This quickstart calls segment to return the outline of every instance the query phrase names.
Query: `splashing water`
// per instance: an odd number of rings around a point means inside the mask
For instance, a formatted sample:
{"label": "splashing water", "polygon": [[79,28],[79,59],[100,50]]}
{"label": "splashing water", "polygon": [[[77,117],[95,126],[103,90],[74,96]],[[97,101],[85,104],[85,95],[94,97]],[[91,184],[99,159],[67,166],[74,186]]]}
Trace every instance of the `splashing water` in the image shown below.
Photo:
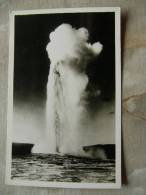
{"label": "splashing water", "polygon": [[88,83],[88,77],[85,72],[86,67],[90,60],[94,59],[95,57],[99,55],[102,50],[102,46],[98,41],[92,45],[88,42],[88,30],[85,28],[74,29],[71,25],[67,24],[62,24],[53,31],[50,35],[50,41],[47,46],[48,55],[51,61],[47,87],[47,102],[46,106],[47,128],[49,146],[49,153],[54,153],[58,152],[71,154],[74,155],[80,155],[83,153],[81,144],[80,139],[80,130],[85,128],[84,121],[86,121],[88,117],[87,116],[88,114],[86,110],[86,94],[85,90]]}

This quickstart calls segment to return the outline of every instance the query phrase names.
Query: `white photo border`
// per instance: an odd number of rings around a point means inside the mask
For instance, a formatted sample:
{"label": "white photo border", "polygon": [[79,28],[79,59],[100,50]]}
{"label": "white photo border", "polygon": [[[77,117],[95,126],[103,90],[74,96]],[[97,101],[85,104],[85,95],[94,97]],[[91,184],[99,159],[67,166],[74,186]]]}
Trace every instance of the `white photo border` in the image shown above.
{"label": "white photo border", "polygon": [[[7,115],[7,133],[6,154],[6,164],[5,179],[5,183],[8,185],[31,186],[57,188],[71,188],[94,189],[117,189],[121,188],[121,40],[121,32],[120,7],[92,7],[88,8],[65,8],[49,9],[33,10],[13,11],[10,13],[9,30],[9,55],[8,78],[8,92]],[[12,129],[13,107],[13,90],[14,56],[14,32],[15,16],[20,15],[46,14],[65,13],[87,13],[89,12],[114,12],[115,14],[115,86],[116,92],[115,97],[116,95],[115,103],[116,107],[115,112],[116,112],[115,117],[115,128],[116,162],[115,160],[116,168],[116,183],[84,183],[62,182],[49,182],[37,181],[11,180],[11,165],[12,157],[11,159],[12,149],[12,132],[11,127]]]}

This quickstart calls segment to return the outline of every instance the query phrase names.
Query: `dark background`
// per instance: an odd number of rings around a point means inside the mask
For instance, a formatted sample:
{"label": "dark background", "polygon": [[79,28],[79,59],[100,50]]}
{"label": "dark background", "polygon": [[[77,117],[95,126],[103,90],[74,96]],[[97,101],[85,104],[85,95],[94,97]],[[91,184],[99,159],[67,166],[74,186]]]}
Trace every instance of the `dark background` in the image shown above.
{"label": "dark background", "polygon": [[46,50],[46,46],[49,41],[49,34],[58,26],[63,23],[67,23],[71,24],[75,28],[86,27],[90,33],[89,42],[93,43],[99,41],[103,44],[103,50],[101,54],[96,61],[93,62],[86,70],[90,81],[90,85],[98,87],[102,92],[101,96],[100,96],[102,100],[107,101],[111,100],[114,96],[115,86],[115,13],[109,13],[75,13],[53,14],[41,14],[33,15],[15,16],[15,35],[14,78],[14,103],[18,102],[23,102],[30,101],[43,103],[46,99],[46,87],[49,70],[50,61],[49,61]]}

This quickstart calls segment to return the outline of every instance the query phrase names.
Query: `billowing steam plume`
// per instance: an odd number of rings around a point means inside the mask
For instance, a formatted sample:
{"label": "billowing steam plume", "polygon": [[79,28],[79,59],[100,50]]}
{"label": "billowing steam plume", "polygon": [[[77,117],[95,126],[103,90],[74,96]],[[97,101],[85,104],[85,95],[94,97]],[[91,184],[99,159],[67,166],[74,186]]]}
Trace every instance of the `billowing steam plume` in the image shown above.
{"label": "billowing steam plume", "polygon": [[82,146],[80,140],[80,132],[82,129],[86,130],[86,125],[89,118],[88,113],[86,107],[87,102],[86,98],[87,94],[86,89],[88,82],[88,77],[86,74],[86,67],[90,61],[94,59],[99,55],[102,50],[102,44],[98,42],[92,44],[88,43],[89,34],[86,28],[73,29],[71,25],[67,24],[62,24],[55,29],[50,35],[50,41],[47,46],[47,50],[50,61],[51,61],[48,79],[47,90],[47,103],[46,107],[47,117],[47,129],[49,140],[49,152],[52,153],[59,152],[63,153],[67,153],[75,155],[80,155],[83,153]]}

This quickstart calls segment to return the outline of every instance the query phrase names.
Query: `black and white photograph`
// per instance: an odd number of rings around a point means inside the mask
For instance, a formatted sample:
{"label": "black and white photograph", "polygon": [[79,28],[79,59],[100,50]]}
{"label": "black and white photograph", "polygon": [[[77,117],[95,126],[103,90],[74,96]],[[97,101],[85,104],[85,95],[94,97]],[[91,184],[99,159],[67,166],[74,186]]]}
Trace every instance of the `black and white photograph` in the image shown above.
{"label": "black and white photograph", "polygon": [[13,11],[10,15],[9,58],[8,93],[7,136],[6,184],[12,185],[71,188],[120,188],[121,184],[121,82],[120,13],[120,8],[116,7],[95,7],[93,8],[73,8],[19,11]]}

